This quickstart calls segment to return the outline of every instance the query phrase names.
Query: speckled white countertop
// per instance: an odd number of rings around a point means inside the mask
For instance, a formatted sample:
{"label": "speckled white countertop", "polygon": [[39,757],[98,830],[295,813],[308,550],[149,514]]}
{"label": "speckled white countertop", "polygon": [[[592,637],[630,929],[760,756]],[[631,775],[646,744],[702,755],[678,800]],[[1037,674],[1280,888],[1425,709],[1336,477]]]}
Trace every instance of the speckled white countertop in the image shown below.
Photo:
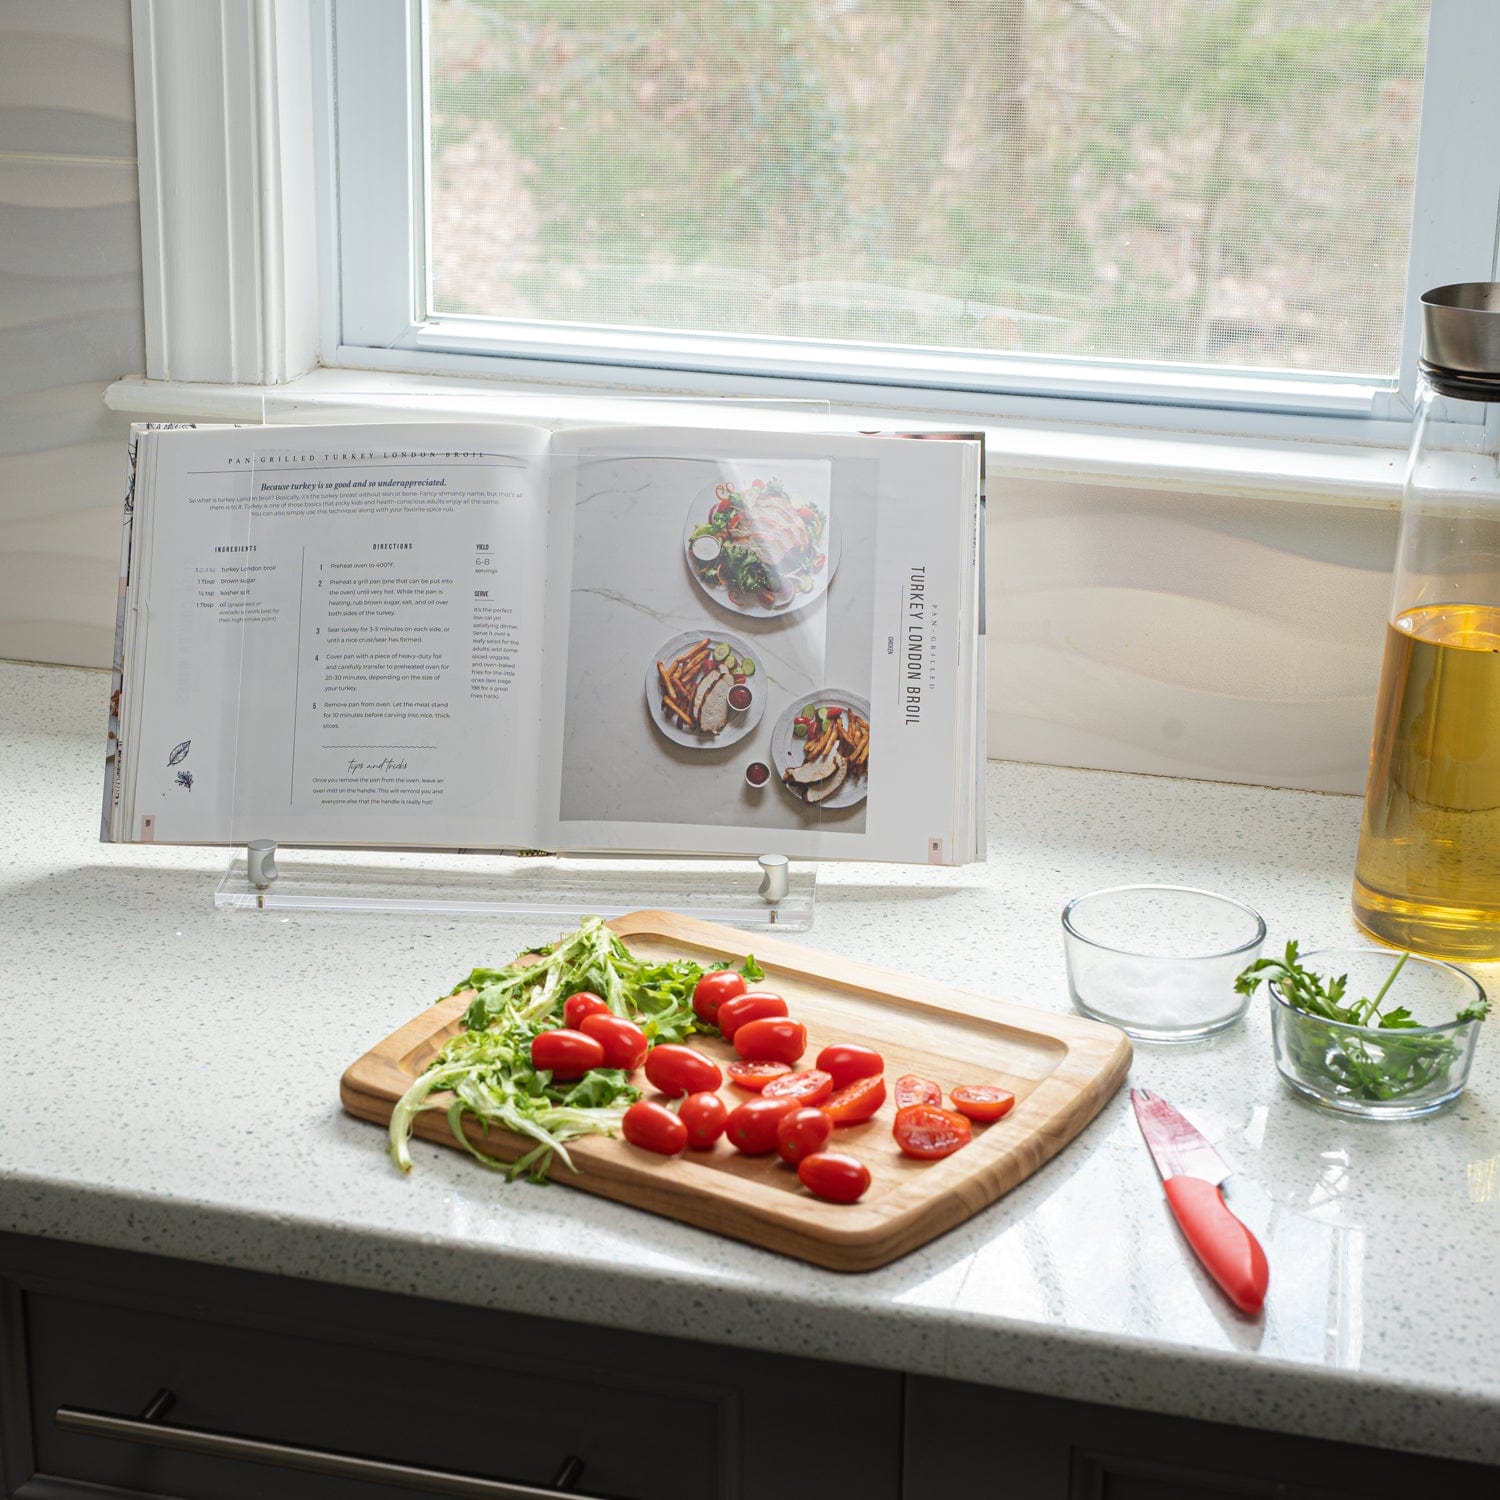
{"label": "speckled white countertop", "polygon": [[[96,841],[106,677],[97,673],[0,664],[0,1229],[916,1372],[1500,1464],[1500,1043],[1484,1035],[1468,1092],[1450,1112],[1413,1124],[1369,1125],[1323,1114],[1285,1093],[1274,1071],[1263,998],[1240,1028],[1200,1045],[1137,1047],[1131,1079],[1158,1089],[1194,1119],[1234,1167],[1230,1198],[1267,1247],[1273,1283],[1261,1318],[1239,1317],[1201,1272],[1176,1231],[1123,1091],[1071,1147],[1000,1203],[926,1248],[875,1274],[838,1276],[566,1189],[504,1184],[454,1152],[418,1143],[410,1178],[391,1169],[380,1132],[339,1112],[336,1081],[347,1064],[479,962],[503,961],[538,934],[538,920],[215,912],[211,897],[227,858],[222,850],[101,846]],[[823,871],[815,930],[799,941],[1062,1011],[1068,1008],[1057,916],[1070,895],[1140,879],[1200,885],[1238,895],[1265,914],[1274,947],[1296,935],[1312,946],[1353,936],[1347,898],[1359,809],[1350,798],[996,763],[990,767],[990,863],[955,871],[844,865]],[[1500,972],[1475,970],[1493,993]]]}

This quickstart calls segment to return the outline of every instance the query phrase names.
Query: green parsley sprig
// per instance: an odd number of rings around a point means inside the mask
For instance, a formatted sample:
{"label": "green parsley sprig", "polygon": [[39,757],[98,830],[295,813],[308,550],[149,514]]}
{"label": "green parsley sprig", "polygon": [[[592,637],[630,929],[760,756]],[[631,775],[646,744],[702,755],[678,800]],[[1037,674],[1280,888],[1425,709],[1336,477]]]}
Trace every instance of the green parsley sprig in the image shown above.
{"label": "green parsley sprig", "polygon": [[[1297,941],[1289,941],[1281,958],[1261,958],[1244,969],[1234,982],[1237,993],[1251,996],[1265,979],[1273,981],[1280,996],[1310,1019],[1306,1024],[1282,1030],[1282,1044],[1303,1076],[1325,1079],[1337,1094],[1359,1099],[1385,1102],[1417,1093],[1445,1080],[1463,1039],[1452,1034],[1433,1035],[1402,1005],[1381,1009],[1411,955],[1402,952],[1374,996],[1348,999],[1348,975],[1324,977],[1302,966]],[[1462,1009],[1455,1018],[1457,1023],[1481,1021],[1489,1012],[1488,1000],[1481,998]],[[1423,1035],[1402,1037],[1414,1030]]]}

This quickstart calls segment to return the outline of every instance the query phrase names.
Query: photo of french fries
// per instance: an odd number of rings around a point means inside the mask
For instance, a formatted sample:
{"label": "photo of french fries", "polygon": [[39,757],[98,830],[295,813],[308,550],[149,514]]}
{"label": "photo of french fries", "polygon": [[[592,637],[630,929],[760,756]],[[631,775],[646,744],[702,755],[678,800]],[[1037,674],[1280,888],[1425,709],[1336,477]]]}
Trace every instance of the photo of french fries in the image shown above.
{"label": "photo of french fries", "polygon": [[733,743],[758,722],[762,710],[755,684],[756,662],[744,645],[732,637],[683,635],[673,639],[656,655],[646,691],[657,726],[680,744],[700,745],[709,740],[719,744]]}
{"label": "photo of french fries", "polygon": [[805,741],[804,762],[819,759],[837,749],[848,762],[850,774],[859,775],[868,761],[869,747],[869,725],[867,720],[851,710],[841,715],[835,709],[835,716],[829,719],[821,733],[816,738]]}
{"label": "photo of french fries", "polygon": [[811,805],[848,806],[864,798],[870,751],[869,705],[848,695],[824,695],[809,700],[800,708],[784,714],[773,735],[773,751],[781,768],[781,782],[791,794]]}

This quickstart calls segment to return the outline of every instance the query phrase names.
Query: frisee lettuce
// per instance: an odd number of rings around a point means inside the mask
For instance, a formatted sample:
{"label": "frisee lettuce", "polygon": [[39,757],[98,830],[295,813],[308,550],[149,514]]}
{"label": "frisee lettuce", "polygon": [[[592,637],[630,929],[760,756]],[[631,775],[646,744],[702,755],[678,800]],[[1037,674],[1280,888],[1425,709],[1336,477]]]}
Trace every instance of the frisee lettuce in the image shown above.
{"label": "frisee lettuce", "polygon": [[[693,989],[705,970],[690,959],[656,960],[637,957],[601,919],[592,917],[554,943],[539,945],[505,968],[476,968],[449,993],[474,990],[462,1027],[395,1106],[389,1126],[389,1151],[398,1168],[410,1171],[409,1140],[416,1115],[425,1110],[444,1110],[456,1140],[485,1165],[544,1182],[554,1154],[576,1172],[566,1142],[587,1134],[615,1134],[626,1109],[641,1093],[619,1069],[594,1069],[575,1082],[554,1082],[550,1072],[531,1067],[531,1040],[560,1024],[567,997],[585,989],[601,996],[615,1014],[639,1024],[651,1044],[683,1041],[695,1031],[708,1031],[692,1010]],[[508,1166],[478,1152],[462,1128],[470,1115],[487,1131],[494,1125],[533,1140],[533,1148]],[[740,970],[749,980],[764,977],[752,956]]]}

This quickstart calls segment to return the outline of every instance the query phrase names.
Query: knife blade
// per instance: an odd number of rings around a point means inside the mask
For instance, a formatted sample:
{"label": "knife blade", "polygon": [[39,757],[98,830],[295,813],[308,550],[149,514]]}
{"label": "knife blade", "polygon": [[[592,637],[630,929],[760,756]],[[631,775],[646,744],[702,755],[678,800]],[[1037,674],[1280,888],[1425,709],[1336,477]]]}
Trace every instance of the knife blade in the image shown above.
{"label": "knife blade", "polygon": [[1267,1290],[1270,1270],[1263,1249],[1253,1234],[1229,1209],[1218,1187],[1230,1174],[1230,1170],[1199,1131],[1177,1109],[1148,1089],[1132,1089],[1131,1098],[1140,1128],[1164,1184],[1164,1190],[1175,1219],[1201,1263],[1240,1311],[1253,1314],[1261,1310]]}

